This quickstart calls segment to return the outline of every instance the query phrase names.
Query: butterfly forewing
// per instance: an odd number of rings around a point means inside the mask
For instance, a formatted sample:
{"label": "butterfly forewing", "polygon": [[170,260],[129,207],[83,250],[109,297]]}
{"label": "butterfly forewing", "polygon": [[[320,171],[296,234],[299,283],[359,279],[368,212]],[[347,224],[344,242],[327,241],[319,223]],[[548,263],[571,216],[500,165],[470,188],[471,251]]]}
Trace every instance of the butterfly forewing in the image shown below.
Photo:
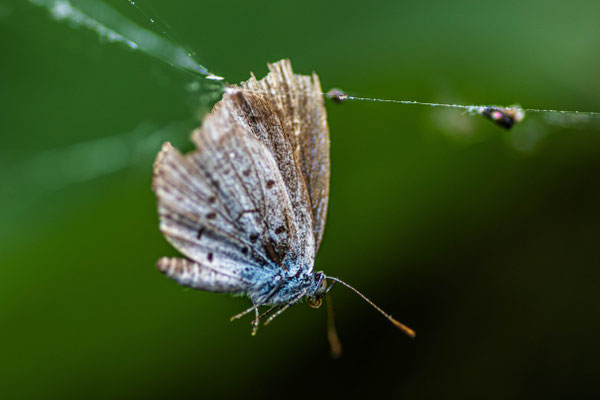
{"label": "butterfly forewing", "polygon": [[[289,168],[289,162],[292,157],[296,168],[302,175],[302,185],[305,186],[310,199],[310,212],[312,216],[312,226],[315,242],[315,254],[322,239],[325,225],[329,190],[330,167],[329,148],[330,144],[326,113],[320,83],[317,75],[307,76],[294,74],[289,60],[282,61],[268,65],[270,72],[264,79],[258,81],[253,77],[240,85],[244,88],[261,95],[262,101],[268,104],[283,126],[283,138],[278,135],[257,135],[257,137],[271,148],[282,172]],[[293,193],[298,182],[294,172],[282,174],[289,190]],[[287,152],[288,146],[280,146],[282,141],[288,142],[293,154]]]}
{"label": "butterfly forewing", "polygon": [[221,192],[222,206],[227,209],[235,209],[236,220],[247,221],[247,230],[262,230],[257,238],[257,231],[248,236],[249,240],[256,243],[266,257],[278,265],[284,265],[287,258],[296,256],[304,250],[298,240],[300,230],[294,217],[294,209],[276,163],[270,151],[248,131],[248,127],[240,123],[233,107],[237,93],[226,93],[221,103],[217,105],[209,117],[205,119],[202,127],[193,133],[192,138],[198,148],[202,150],[203,157],[194,160],[198,168],[208,165],[229,174],[232,179],[226,179],[216,187]]}
{"label": "butterfly forewing", "polygon": [[[293,216],[295,220],[296,231],[290,233],[294,247],[293,256],[297,261],[300,257],[304,261],[300,264],[312,266],[315,254],[315,250],[310,199],[304,181],[303,176],[298,166],[283,124],[280,118],[264,95],[232,88],[225,96],[227,100],[218,105],[217,112],[228,116],[224,118],[224,124],[231,126],[238,126],[240,130],[252,135],[254,140],[259,140],[269,151],[276,163],[286,191],[293,210]],[[282,225],[279,230],[286,229]]]}

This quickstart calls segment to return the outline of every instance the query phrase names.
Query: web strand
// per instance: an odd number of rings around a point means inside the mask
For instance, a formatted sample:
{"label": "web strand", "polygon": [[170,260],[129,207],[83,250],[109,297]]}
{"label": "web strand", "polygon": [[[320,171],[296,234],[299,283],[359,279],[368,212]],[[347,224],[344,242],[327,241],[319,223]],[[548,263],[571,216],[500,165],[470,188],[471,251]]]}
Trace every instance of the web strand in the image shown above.
{"label": "web strand", "polygon": [[193,60],[198,64],[200,72],[204,75],[211,76],[212,74],[204,67],[200,65],[197,60],[197,56],[196,52],[184,43],[169,23],[165,20],[160,19],[154,15],[158,15],[158,13],[148,4],[139,0],[128,0],[129,4],[139,12],[154,26],[164,35],[167,40],[180,47],[186,52],[188,57]]}
{"label": "web strand", "polygon": [[152,24],[159,27],[163,36],[141,27],[128,18],[122,15],[113,8],[102,2],[91,0],[79,0],[72,3],[68,0],[29,0],[32,4],[47,8],[50,13],[55,20],[68,22],[72,27],[82,27],[96,32],[102,39],[112,43],[121,43],[133,50],[140,51],[158,59],[188,74],[193,77],[219,81],[224,78],[213,74],[205,67],[197,62],[194,57],[195,55],[184,46],[172,39],[163,24],[158,23],[140,8],[134,1],[129,1],[140,13],[149,19]]}
{"label": "web strand", "polygon": [[[162,37],[141,27],[103,3],[90,0],[81,0],[74,4],[67,0],[28,0],[33,4],[47,8],[56,20],[65,20],[76,26],[82,26],[97,32],[103,38],[109,41],[122,43],[134,50],[139,50],[159,59],[195,77],[201,77],[211,80],[222,81],[222,77],[213,74],[205,67],[197,62],[195,52],[185,45],[177,38],[173,29],[168,23],[152,16],[153,10],[147,11],[148,5],[137,0],[126,0],[154,26],[160,30]],[[444,108],[460,109],[471,115],[482,115],[508,130],[523,118],[524,112],[591,117],[600,116],[600,111],[561,110],[557,109],[525,108],[518,106],[505,107],[496,105],[470,105],[430,102],[425,101],[354,96],[345,93],[338,89],[334,89],[329,92],[320,94],[338,103],[349,101],[359,101]],[[253,90],[236,88],[235,90],[243,90],[261,93]],[[523,112],[520,116],[514,112]],[[278,93],[272,89],[271,94]]]}
{"label": "web strand", "polygon": [[[496,105],[470,105],[447,103],[441,103],[412,100],[390,99],[346,95],[341,99],[336,102],[355,101],[359,101],[383,103],[425,106],[429,107],[446,108],[460,109],[473,114],[481,114],[483,110],[493,107],[500,107]],[[527,108],[512,106],[502,108],[506,110],[522,110],[527,112],[538,113],[567,114],[573,114],[587,116],[600,116],[600,112],[592,111],[565,110],[549,109]],[[288,92],[273,90],[267,92],[263,91],[257,91],[248,89],[237,88],[229,90],[240,90],[260,94],[283,94]],[[322,92],[318,94],[331,99],[331,92]],[[312,92],[299,92],[299,93],[312,94]]]}
{"label": "web strand", "polygon": [[[348,100],[364,101],[399,104],[428,106],[433,107],[440,107],[462,109],[472,112],[476,112],[482,108],[493,107],[493,105],[467,105],[455,104],[437,103],[408,100],[387,99],[360,97],[352,96],[348,96]],[[528,112],[543,113],[574,114],[596,116],[600,115],[600,112],[588,111],[564,110],[547,109],[525,108],[520,108],[523,110]],[[508,109],[516,109],[512,107],[505,107]],[[322,93],[323,95],[327,95],[326,93]]]}

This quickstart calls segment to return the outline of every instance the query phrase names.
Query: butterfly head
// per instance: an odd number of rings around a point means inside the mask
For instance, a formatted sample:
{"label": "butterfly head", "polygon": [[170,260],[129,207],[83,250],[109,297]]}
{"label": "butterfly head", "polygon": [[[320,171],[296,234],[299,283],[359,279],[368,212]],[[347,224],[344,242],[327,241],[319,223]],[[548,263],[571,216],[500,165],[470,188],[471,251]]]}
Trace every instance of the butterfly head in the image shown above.
{"label": "butterfly head", "polygon": [[315,283],[314,290],[312,294],[308,296],[308,305],[313,308],[319,308],[322,304],[322,300],[326,293],[329,292],[335,283],[335,281],[330,285],[328,286],[327,277],[322,271],[315,273]]}

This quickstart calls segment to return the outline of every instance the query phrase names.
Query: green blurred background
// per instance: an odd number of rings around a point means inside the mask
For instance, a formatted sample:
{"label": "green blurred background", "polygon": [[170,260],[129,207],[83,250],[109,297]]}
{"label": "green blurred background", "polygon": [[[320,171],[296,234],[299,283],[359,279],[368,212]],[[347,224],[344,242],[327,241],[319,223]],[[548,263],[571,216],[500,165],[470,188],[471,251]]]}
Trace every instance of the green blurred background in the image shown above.
{"label": "green blurred background", "polygon": [[[600,119],[531,114],[509,133],[482,119],[453,110],[359,102],[327,106],[331,133],[332,183],[327,229],[316,266],[355,285],[385,309],[418,332],[416,340],[407,339],[355,295],[340,287],[333,291],[338,330],[344,346],[343,358],[333,361],[328,354],[325,310],[298,305],[251,338],[249,319],[230,323],[227,318],[248,306],[248,300],[184,289],[160,274],[154,266],[158,257],[175,253],[158,231],[154,197],[150,189],[152,160],[162,141],[170,140],[189,150],[188,133],[205,110],[189,87],[191,77],[143,53],[99,39],[97,33],[53,20],[46,9],[18,0],[0,2],[0,228],[0,398],[90,399],[276,397],[382,396],[407,399],[498,399],[599,398],[599,377]],[[290,57],[297,73],[318,72],[324,89],[339,87],[359,96],[478,104],[520,104],[526,107],[600,111],[600,1],[583,1],[307,1],[145,1],[145,8],[172,25],[171,33],[197,52],[199,61],[232,83],[248,78],[250,70],[263,77],[268,62]],[[106,1],[130,19],[152,29],[143,13],[121,0]]]}

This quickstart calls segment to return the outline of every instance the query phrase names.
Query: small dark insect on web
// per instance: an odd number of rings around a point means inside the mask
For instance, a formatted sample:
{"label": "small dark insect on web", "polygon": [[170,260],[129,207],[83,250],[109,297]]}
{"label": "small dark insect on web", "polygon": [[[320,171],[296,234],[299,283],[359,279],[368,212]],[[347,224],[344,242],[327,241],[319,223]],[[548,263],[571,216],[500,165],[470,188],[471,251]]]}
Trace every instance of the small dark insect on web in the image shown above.
{"label": "small dark insect on web", "polygon": [[486,117],[497,125],[508,130],[512,128],[515,124],[521,122],[525,116],[525,112],[517,104],[506,108],[504,107],[492,106],[486,107],[480,112],[482,116]]}
{"label": "small dark insect on web", "polygon": [[333,88],[328,92],[326,93],[326,97],[331,100],[335,103],[337,104],[341,104],[347,101],[349,98],[348,94],[343,92],[341,89]]}
{"label": "small dark insect on web", "polygon": [[[525,116],[525,111],[518,105],[513,105],[509,107],[493,106],[465,106],[468,113],[481,115],[503,128],[509,130],[517,123],[521,122]],[[436,107],[463,108],[461,105],[453,104],[428,103],[412,101],[386,101],[382,99],[374,99],[362,98],[350,96],[339,89],[335,88],[326,93],[325,96],[336,104],[340,104],[348,100],[361,100],[366,101],[389,102],[404,104],[426,105]]]}

